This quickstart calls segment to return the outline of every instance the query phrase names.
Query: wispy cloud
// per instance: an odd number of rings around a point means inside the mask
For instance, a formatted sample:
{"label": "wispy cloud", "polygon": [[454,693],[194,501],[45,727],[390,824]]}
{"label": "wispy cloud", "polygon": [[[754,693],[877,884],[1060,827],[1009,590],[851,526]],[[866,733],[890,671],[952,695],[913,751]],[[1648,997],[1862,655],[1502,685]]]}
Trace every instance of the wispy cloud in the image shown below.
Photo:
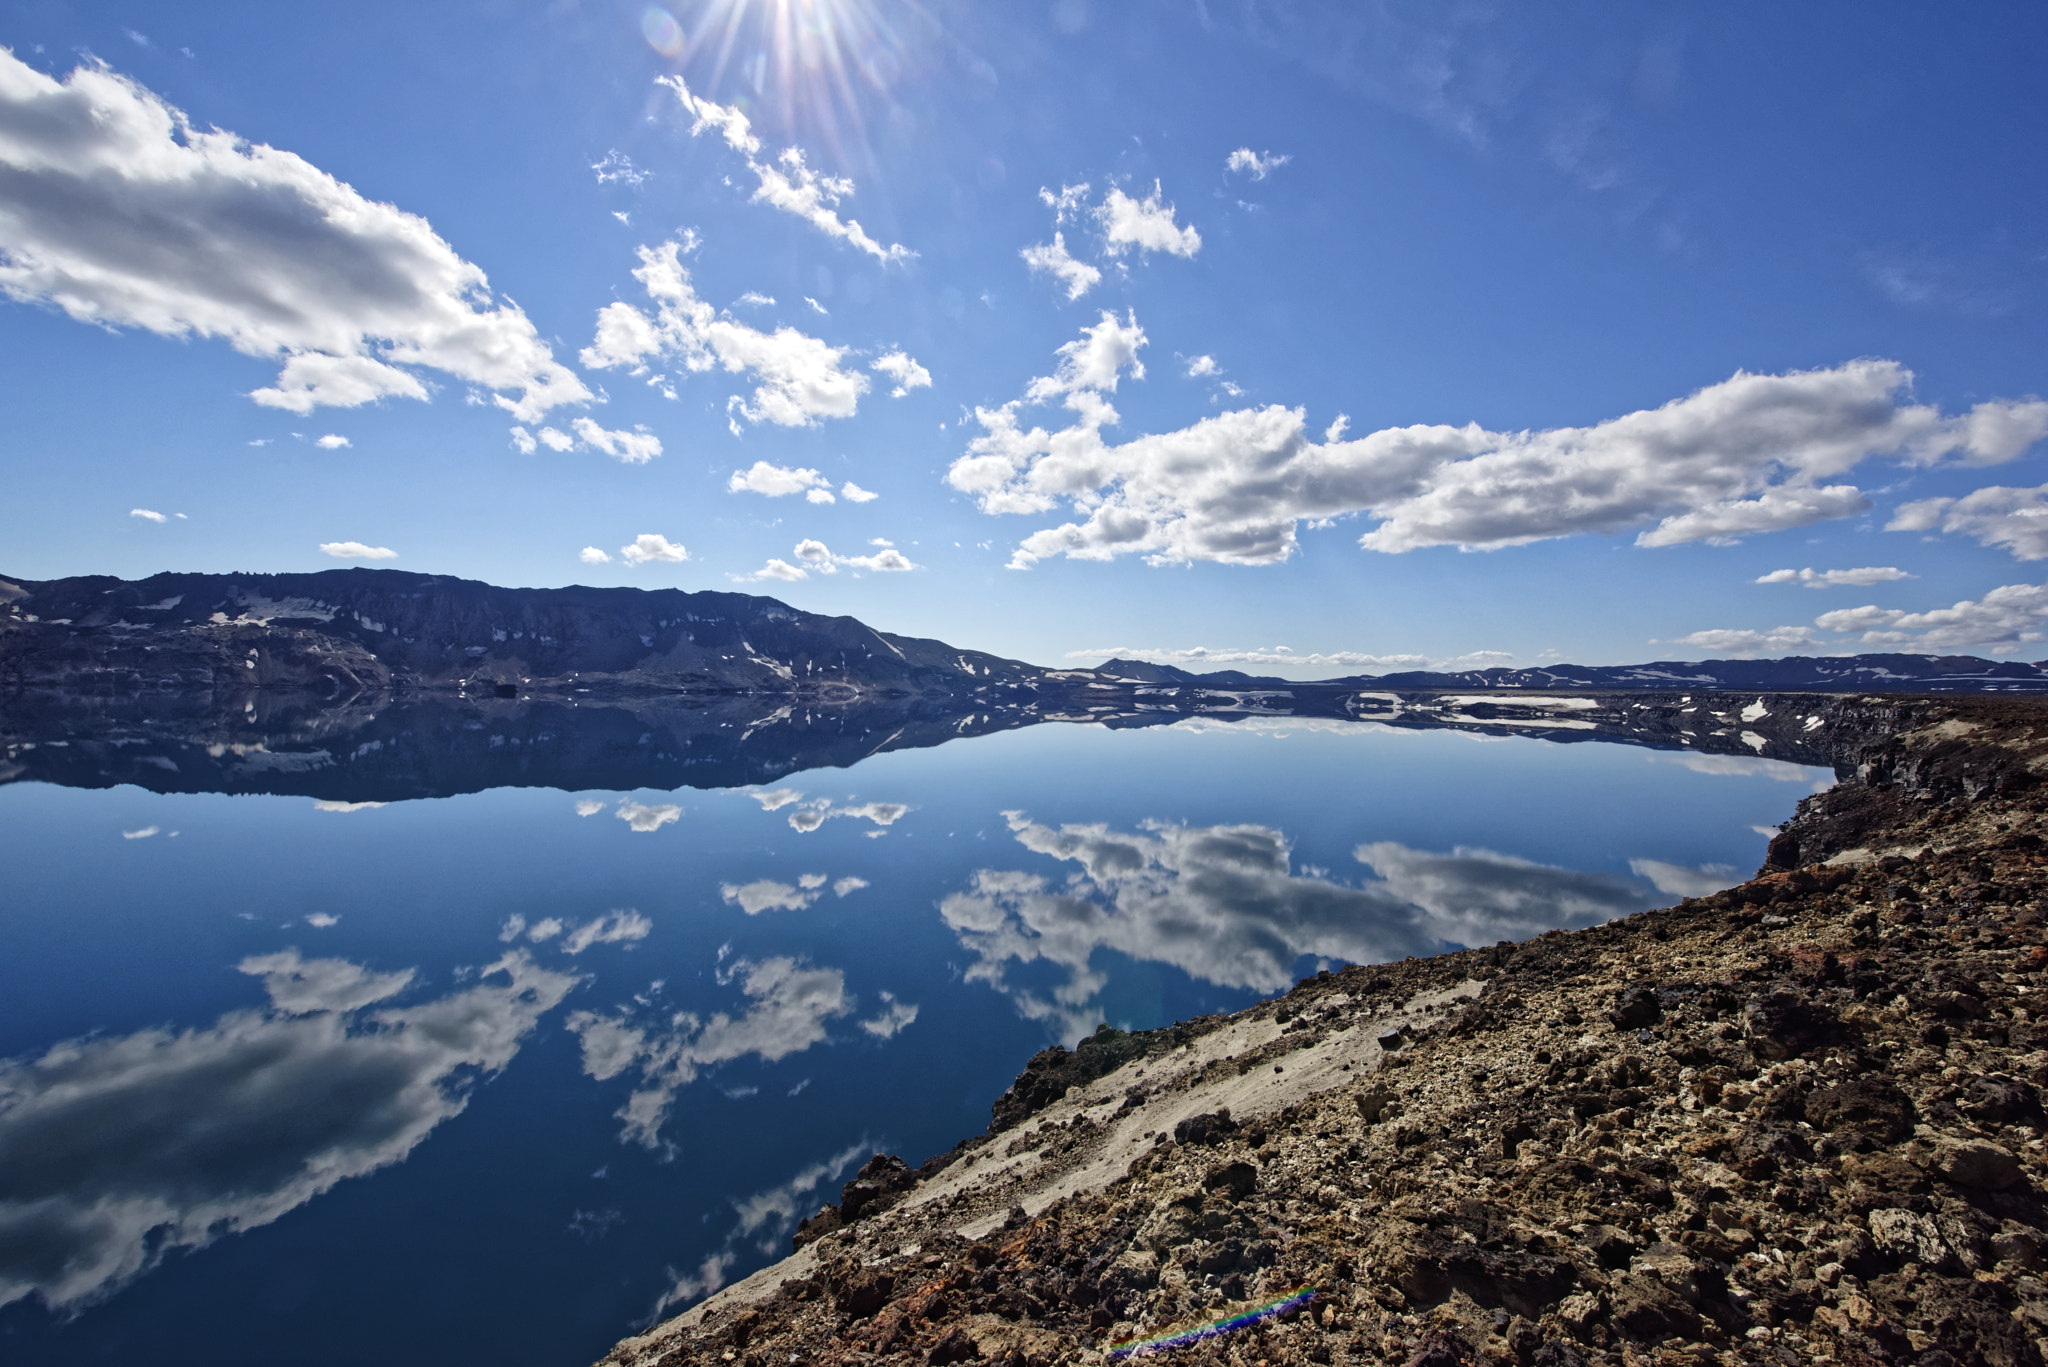
{"label": "wispy cloud", "polygon": [[635,166],[630,157],[614,149],[609,151],[598,161],[590,165],[599,185],[620,184],[636,189],[650,178],[652,173]]}
{"label": "wispy cloud", "polygon": [[548,425],[532,432],[522,425],[515,425],[510,430],[513,446],[524,454],[533,454],[541,444],[556,452],[566,452],[580,447],[599,451],[624,464],[645,464],[663,452],[662,442],[642,424],[632,431],[605,429],[588,417],[577,417],[570,424],[574,437]]}
{"label": "wispy cloud", "polygon": [[340,559],[386,560],[396,558],[398,553],[387,547],[371,546],[359,541],[341,541],[320,544],[318,548],[323,554]]}
{"label": "wispy cloud", "polygon": [[1263,180],[1274,170],[1290,162],[1292,158],[1289,154],[1258,153],[1247,147],[1240,147],[1229,154],[1226,163],[1226,171],[1246,175],[1255,180]]}
{"label": "wispy cloud", "polygon": [[851,179],[820,174],[809,165],[802,149],[789,146],[771,160],[761,157],[762,145],[745,114],[736,107],[721,105],[694,95],[680,76],[670,75],[657,78],[657,83],[669,89],[693,120],[689,131],[693,137],[712,130],[720,135],[730,148],[740,153],[758,182],[751,199],[797,216],[827,235],[843,241],[887,264],[907,262],[918,254],[900,244],[883,245],[870,236],[854,218],[841,219],[836,206],[856,191]]}

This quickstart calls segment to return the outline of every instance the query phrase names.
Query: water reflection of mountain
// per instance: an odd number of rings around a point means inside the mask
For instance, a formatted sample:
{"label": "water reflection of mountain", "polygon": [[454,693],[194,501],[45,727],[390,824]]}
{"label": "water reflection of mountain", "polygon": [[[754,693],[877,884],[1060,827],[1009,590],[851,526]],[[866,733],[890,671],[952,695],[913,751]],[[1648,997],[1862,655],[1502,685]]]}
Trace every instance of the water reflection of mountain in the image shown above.
{"label": "water reflection of mountain", "polygon": [[1042,720],[1036,712],[963,712],[910,698],[859,707],[817,707],[789,699],[723,695],[679,695],[608,704],[435,697],[411,702],[352,703],[324,709],[302,692],[251,692],[217,709],[211,697],[156,696],[118,701],[40,696],[31,705],[17,697],[0,715],[0,781],[34,780],[85,788],[132,784],[154,791],[288,794],[344,801],[390,801],[510,787],[544,786],[573,791],[734,787],[764,783],[802,769],[847,766],[880,751],[922,747]]}
{"label": "water reflection of mountain", "polygon": [[613,700],[365,696],[330,704],[304,689],[265,689],[239,693],[152,693],[115,699],[26,690],[0,700],[0,782],[32,780],[85,788],[132,784],[152,791],[286,794],[342,801],[390,801],[529,785],[578,790],[717,788],[768,783],[804,769],[847,767],[870,755],[1053,722],[1133,727],[1184,723],[1194,718],[1229,726],[1379,726],[1634,744],[1752,763],[1832,764],[1880,720],[1876,701],[1821,695],[1512,695],[1400,694],[1314,686],[1257,692],[1093,686],[1022,705],[963,707],[956,697],[901,695],[845,703],[739,693],[655,695]]}

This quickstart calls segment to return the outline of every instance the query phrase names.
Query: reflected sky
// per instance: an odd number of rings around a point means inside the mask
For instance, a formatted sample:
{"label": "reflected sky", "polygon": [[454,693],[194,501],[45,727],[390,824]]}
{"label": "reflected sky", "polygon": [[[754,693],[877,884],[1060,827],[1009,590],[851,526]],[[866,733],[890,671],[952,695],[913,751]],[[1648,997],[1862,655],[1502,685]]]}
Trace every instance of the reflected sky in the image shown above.
{"label": "reflected sky", "polygon": [[11,877],[0,911],[0,1303],[0,1358],[53,1365],[149,1346],[157,1363],[353,1365],[405,1344],[418,1361],[588,1362],[637,1325],[771,1259],[795,1225],[876,1148],[919,1161],[985,1126],[990,1104],[1034,1050],[1109,1022],[1132,1028],[1244,1006],[1326,963],[1385,959],[1597,922],[1740,879],[1762,859],[1764,835],[1824,773],[1777,761],[1257,718],[1122,730],[1041,725],[721,790],[497,788],[441,799],[380,802],[14,784],[0,789],[0,834]]}
{"label": "reflected sky", "polygon": [[170,1253],[268,1224],[340,1182],[400,1161],[437,1126],[465,1108],[469,1070],[489,1074],[507,1067],[542,1014],[558,1005],[576,980],[511,952],[481,970],[479,986],[413,1005],[362,1015],[363,1008],[402,993],[412,972],[375,973],[342,959],[312,959],[287,950],[242,960],[239,970],[262,979],[271,1007],[227,1013],[207,1026],[78,1039],[55,1045],[37,1057],[0,1066],[0,1304],[32,1295],[62,1311],[104,1295]]}

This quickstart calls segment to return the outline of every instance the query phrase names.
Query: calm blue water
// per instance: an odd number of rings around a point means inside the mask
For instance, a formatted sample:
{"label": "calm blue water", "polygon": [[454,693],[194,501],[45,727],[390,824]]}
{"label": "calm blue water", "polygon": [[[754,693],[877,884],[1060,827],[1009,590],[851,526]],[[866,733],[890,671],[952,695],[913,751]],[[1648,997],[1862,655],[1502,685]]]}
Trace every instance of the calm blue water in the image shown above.
{"label": "calm blue water", "polygon": [[1247,1004],[1330,962],[1380,960],[1594,922],[1747,877],[1772,826],[1827,774],[1782,763],[1324,723],[1194,723],[1129,731],[1050,725],[794,775],[771,788],[663,793],[513,789],[344,810],[303,798],[0,786],[0,1359],[21,1365],[126,1358],[163,1364],[584,1364],[657,1313],[781,1255],[790,1230],[877,1148],[919,1161],[985,1126],[989,1106],[1034,1050],[1108,1022],[1134,1028]]}

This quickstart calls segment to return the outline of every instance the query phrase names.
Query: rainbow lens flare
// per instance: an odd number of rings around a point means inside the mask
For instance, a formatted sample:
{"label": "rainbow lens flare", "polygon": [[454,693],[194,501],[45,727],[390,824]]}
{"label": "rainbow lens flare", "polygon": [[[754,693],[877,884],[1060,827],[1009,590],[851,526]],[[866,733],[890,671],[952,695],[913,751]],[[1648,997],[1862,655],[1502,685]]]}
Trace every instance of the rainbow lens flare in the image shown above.
{"label": "rainbow lens flare", "polygon": [[1110,1345],[1106,1354],[1112,1362],[1175,1348],[1187,1346],[1271,1320],[1308,1304],[1318,1293],[1318,1287],[1308,1286],[1289,1293],[1276,1300],[1194,1328],[1148,1338]]}
{"label": "rainbow lens flare", "polygon": [[672,59],[680,58],[685,45],[684,34],[678,22],[668,10],[658,5],[650,5],[643,12],[641,26],[644,37],[652,48],[665,57]]}

